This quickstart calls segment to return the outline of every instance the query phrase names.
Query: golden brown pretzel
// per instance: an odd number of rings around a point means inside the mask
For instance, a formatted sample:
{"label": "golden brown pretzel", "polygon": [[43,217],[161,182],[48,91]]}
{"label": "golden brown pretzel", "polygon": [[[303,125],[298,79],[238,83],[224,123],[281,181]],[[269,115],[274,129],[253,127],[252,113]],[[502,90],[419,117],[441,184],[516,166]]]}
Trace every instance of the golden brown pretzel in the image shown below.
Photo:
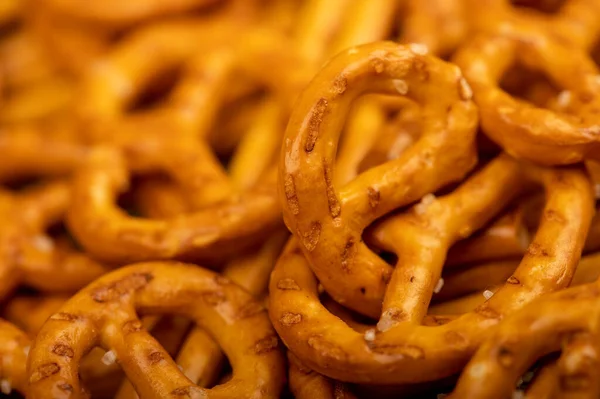
{"label": "golden brown pretzel", "polygon": [[55,131],[48,131],[35,126],[20,126],[12,128],[7,128],[0,133],[0,181],[4,182],[8,181],[34,177],[52,177],[69,175],[84,162],[88,155],[90,149],[74,140],[72,135],[59,129]]}
{"label": "golden brown pretzel", "polygon": [[[51,391],[56,397],[81,397],[83,390],[77,375],[77,368],[82,355],[99,345],[113,352],[140,396],[147,398],[162,398],[174,396],[243,397],[278,397],[283,385],[283,356],[278,346],[278,340],[261,305],[227,279],[207,270],[190,265],[171,262],[153,262],[125,267],[105,275],[76,294],[54,315],[42,327],[31,350],[28,363],[29,389],[28,395],[32,398],[46,398]],[[135,310],[145,313],[174,313],[191,319],[209,331],[226,353],[235,371],[230,382],[208,390],[197,387],[179,371],[174,362],[148,333],[142,328]]]}
{"label": "golden brown pretzel", "polygon": [[[300,97],[287,128],[280,164],[280,184],[284,219],[289,228],[300,240],[301,246],[327,292],[350,308],[372,315],[378,314],[386,282],[392,269],[369,251],[360,238],[363,229],[374,219],[396,208],[409,203],[449,182],[459,179],[473,166],[475,157],[473,145],[476,113],[470,98],[470,92],[458,69],[420,51],[390,43],[377,43],[350,49],[337,56],[324,67]],[[332,185],[333,180],[336,146],[346,113],[352,100],[365,92],[400,93],[421,103],[425,119],[422,138],[398,159],[367,171],[344,187],[341,192]],[[446,95],[429,98],[433,84]],[[344,285],[336,284],[340,276],[344,276]],[[420,184],[411,184],[417,178]]]}
{"label": "golden brown pretzel", "polygon": [[73,18],[119,26],[127,25],[131,25],[142,20],[147,19],[181,13],[204,7],[218,2],[221,0],[178,0],[165,2],[158,0],[150,1],[144,0],[121,3],[117,1],[104,1],[100,0],[88,2],[84,5],[76,1],[70,0],[44,0],[43,3],[47,6],[58,12]]}
{"label": "golden brown pretzel", "polygon": [[[506,33],[480,36],[461,48],[453,60],[460,66],[473,90],[475,103],[480,107],[481,127],[486,134],[513,156],[520,157],[546,164],[566,164],[578,162],[585,158],[600,158],[598,142],[600,102],[600,71],[584,51],[568,47],[549,37],[537,37],[516,28]],[[564,89],[557,101],[562,105],[563,110],[559,112],[533,106],[510,96],[497,85],[504,72],[517,61],[545,72],[553,83]]]}
{"label": "golden brown pretzel", "polygon": [[489,226],[483,230],[472,236],[455,244],[449,251],[446,263],[449,267],[463,265],[469,263],[493,260],[505,260],[508,258],[514,258],[522,256],[528,245],[530,240],[530,234],[523,220],[524,216],[523,214],[524,210],[522,206],[517,206],[499,217]]}
{"label": "golden brown pretzel", "polygon": [[463,372],[451,398],[502,398],[510,395],[517,380],[537,358],[554,351],[563,350],[555,369],[550,372],[557,378],[552,397],[563,398],[596,398],[600,395],[599,370],[600,356],[598,322],[600,315],[600,287],[598,281],[585,285],[571,288],[540,298],[506,319],[498,327],[484,342]]}
{"label": "golden brown pretzel", "polygon": [[288,351],[287,353],[289,366],[288,367],[288,375],[290,391],[296,399],[355,399],[356,397],[349,390],[346,384],[338,381],[332,380],[322,375],[315,372],[303,364],[293,353]]}
{"label": "golden brown pretzel", "polygon": [[[389,224],[395,221],[406,235],[399,233],[388,244],[400,258],[384,299],[383,311],[376,330],[362,334],[355,332],[342,321],[331,314],[318,301],[316,279],[296,242],[291,241],[271,276],[269,313],[276,329],[288,348],[309,367],[332,378],[345,381],[386,384],[428,381],[450,375],[458,371],[485,336],[489,328],[499,322],[504,314],[510,313],[538,296],[568,286],[581,253],[593,209],[593,198],[589,181],[583,172],[576,169],[548,170],[529,166],[510,170],[508,157],[501,157],[473,177],[459,189],[445,197],[414,206],[412,211],[389,219]],[[520,265],[502,288],[482,306],[467,314],[435,328],[421,326],[432,292],[437,284],[445,254],[453,239],[481,221],[479,213],[498,206],[497,201],[511,193],[505,192],[527,176],[545,185],[547,198],[542,222]],[[458,213],[444,213],[458,203]]]}
{"label": "golden brown pretzel", "polygon": [[27,377],[25,367],[30,347],[30,340],[27,335],[5,320],[0,319],[0,363],[2,366],[0,369],[0,393],[8,395],[14,389],[21,393],[25,393],[27,386]]}
{"label": "golden brown pretzel", "polygon": [[[226,243],[242,244],[241,239],[255,241],[261,238],[259,234],[267,232],[279,223],[279,212],[272,179],[254,189],[232,197],[221,203],[183,216],[160,220],[137,218],[127,215],[116,206],[114,201],[119,193],[128,187],[128,168],[123,155],[111,148],[96,148],[76,177],[71,206],[68,212],[68,224],[73,233],[85,248],[99,258],[117,262],[132,260],[160,259],[188,257],[210,259],[231,252]],[[186,158],[178,158],[182,153],[164,151],[174,164]],[[189,173],[190,169],[173,167],[179,173]],[[195,162],[199,172],[204,163]]]}
{"label": "golden brown pretzel", "polygon": [[3,316],[10,322],[22,329],[28,334],[33,337],[39,330],[46,320],[60,308],[69,297],[61,293],[53,295],[38,296],[18,295],[10,299],[4,309]]}
{"label": "golden brown pretzel", "polygon": [[57,181],[30,188],[16,194],[5,190],[0,190],[0,211],[3,222],[0,228],[0,272],[2,276],[0,283],[0,298],[4,298],[21,283],[45,291],[55,292],[57,291],[70,292],[78,289],[106,272],[107,268],[74,248],[71,243],[54,240],[45,233],[47,228],[62,220],[69,202],[71,185],[64,181]]}

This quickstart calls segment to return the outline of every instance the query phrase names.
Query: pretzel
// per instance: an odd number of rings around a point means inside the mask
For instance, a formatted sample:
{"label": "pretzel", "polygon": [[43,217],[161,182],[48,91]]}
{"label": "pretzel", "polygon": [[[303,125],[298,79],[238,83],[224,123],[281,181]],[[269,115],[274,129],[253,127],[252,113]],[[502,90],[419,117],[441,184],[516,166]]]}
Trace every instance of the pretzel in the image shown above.
{"label": "pretzel", "polygon": [[[545,354],[563,349],[557,365],[555,393],[556,397],[585,397],[594,398],[600,396],[600,386],[598,382],[598,369],[599,355],[597,322],[600,312],[598,297],[600,288],[597,282],[572,288],[538,299],[506,319],[483,343],[461,376],[452,397],[490,398],[507,396],[512,392],[511,383],[524,373],[535,359]],[[555,311],[571,304],[568,312]]]}
{"label": "pretzel", "polygon": [[[596,114],[599,108],[600,72],[591,59],[582,51],[567,47],[548,37],[540,38],[516,30],[505,34],[481,36],[462,48],[454,57],[454,62],[460,66],[473,90],[475,100],[480,109],[482,130],[494,141],[512,155],[547,164],[566,164],[578,162],[585,158],[595,158],[599,156],[595,133],[598,129],[598,118]],[[517,61],[523,62],[532,67],[544,71],[554,83],[565,90],[558,101],[565,104],[563,113],[531,106],[515,99],[498,87],[498,81],[504,72]]]}
{"label": "pretzel", "polygon": [[563,2],[554,13],[547,14],[542,11],[544,7],[541,3],[537,5],[538,10],[518,8],[509,0],[493,0],[483,3],[476,0],[466,2],[467,17],[472,25],[471,30],[490,33],[496,33],[506,28],[507,24],[530,28],[532,32],[536,31],[540,34],[558,39],[571,47],[587,49],[594,44],[600,29],[600,21],[595,17],[599,9],[597,2],[586,0],[568,0]]}
{"label": "pretzel", "polygon": [[[351,49],[334,58],[317,76],[302,94],[288,124],[280,165],[280,183],[284,220],[294,235],[301,238],[303,250],[327,292],[350,308],[372,315],[378,314],[386,281],[392,269],[368,251],[360,238],[361,231],[371,221],[393,209],[406,204],[447,183],[459,179],[472,167],[474,159],[473,142],[476,119],[475,109],[469,99],[469,92],[458,70],[430,56],[418,54],[405,47],[390,43],[378,43]],[[401,92],[422,103],[423,113],[431,116],[424,125],[422,138],[408,151],[398,159],[366,172],[350,183],[339,194],[332,185],[334,154],[344,115],[351,101],[365,90],[376,91],[390,93]],[[428,103],[427,88],[434,81],[440,91],[449,94],[437,103]],[[440,129],[438,123],[448,117],[452,123],[445,129]],[[419,187],[408,184],[418,174],[420,183]],[[336,283],[340,275],[345,275],[345,284],[341,285]],[[452,168],[445,167],[446,162],[452,163]],[[445,116],[449,106],[451,116]],[[406,186],[408,190],[397,190]],[[423,84],[426,75],[429,80]]]}
{"label": "pretzel", "polygon": [[8,395],[14,389],[23,394],[27,386],[27,377],[25,367],[30,346],[30,341],[26,334],[7,321],[0,319],[0,360],[2,367],[0,370],[0,391],[4,394]]}
{"label": "pretzel", "polygon": [[[172,262],[152,262],[125,267],[105,275],[76,294],[42,327],[31,350],[28,364],[29,398],[46,398],[49,392],[59,392],[63,398],[81,394],[82,388],[77,376],[77,367],[80,357],[95,346],[100,345],[114,353],[140,396],[147,398],[162,398],[175,395],[205,395],[225,397],[277,397],[283,385],[283,357],[278,348],[278,340],[262,307],[240,288],[212,272],[189,265]],[[196,387],[180,372],[172,360],[148,333],[143,330],[134,310],[155,313],[171,312],[189,318],[206,328],[224,350],[231,362],[235,374],[230,382],[208,390]]]}
{"label": "pretzel", "polygon": [[187,12],[221,2],[218,0],[180,0],[167,2],[155,1],[151,3],[142,0],[131,2],[124,4],[117,1],[93,1],[84,6],[76,1],[70,0],[44,0],[44,4],[59,12],[69,16],[69,17],[94,22],[99,22],[116,26],[131,25],[142,20],[153,18],[160,16],[165,16]]}
{"label": "pretzel", "polygon": [[35,336],[45,321],[61,307],[68,297],[63,294],[56,294],[52,295],[38,296],[19,295],[12,298],[6,305],[3,316],[10,322],[22,329],[31,336]]}
{"label": "pretzel", "polygon": [[405,18],[404,23],[401,28],[401,40],[406,43],[419,43],[427,46],[430,51],[437,55],[447,55],[454,51],[463,40],[467,30],[467,22],[464,16],[466,6],[464,1],[424,0],[426,1],[412,0],[406,2]]}
{"label": "pretzel", "polygon": [[517,206],[495,220],[489,227],[473,236],[459,242],[450,249],[446,263],[448,267],[463,265],[468,263],[472,263],[496,260],[503,260],[522,256],[530,241],[530,232],[524,223],[523,206]]}
{"label": "pretzel", "polygon": [[356,397],[349,390],[346,384],[328,378],[315,372],[302,364],[302,363],[293,353],[288,351],[289,373],[289,382],[290,390],[296,399],[355,399]]}
{"label": "pretzel", "polygon": [[70,188],[67,182],[58,181],[30,189],[16,195],[7,191],[0,192],[0,197],[3,222],[0,230],[1,266],[0,297],[5,298],[7,294],[22,283],[44,291],[73,291],[78,289],[106,272],[106,267],[91,259],[86,255],[76,251],[70,244],[53,240],[44,233],[48,227],[61,220],[69,201]]}
{"label": "pretzel", "polygon": [[[537,227],[542,202],[537,201],[543,198],[538,198],[527,199],[519,204],[516,209],[508,212],[484,230],[473,236],[459,242],[450,249],[446,264],[448,271],[465,265],[465,264],[492,261],[504,262],[522,256],[525,252],[531,236]],[[596,211],[590,226],[584,247],[584,253],[591,253],[597,251],[600,247],[600,215]]]}
{"label": "pretzel", "polygon": [[[352,330],[342,321],[329,313],[318,301],[316,281],[297,243],[291,241],[271,276],[269,310],[272,322],[288,348],[310,368],[331,378],[358,383],[396,384],[429,381],[456,373],[484,338],[489,328],[499,322],[503,315],[510,313],[540,295],[566,287],[569,283],[578,262],[593,210],[593,198],[588,178],[578,169],[552,170],[520,165],[505,155],[494,161],[448,196],[416,205],[412,211],[388,219],[372,234],[379,235],[377,244],[400,255],[385,296],[377,329],[363,335]],[[544,185],[547,197],[543,220],[520,265],[502,288],[488,301],[471,312],[435,328],[421,326],[433,290],[438,283],[445,255],[453,240],[482,224],[504,203],[519,192],[519,185],[536,180]]]}
{"label": "pretzel", "polygon": [[[468,268],[454,271],[447,275],[443,274],[444,283],[439,293],[434,294],[433,299],[436,303],[428,308],[429,313],[440,315],[457,314],[451,309],[456,308],[459,313],[465,313],[474,308],[473,303],[479,304],[485,302],[482,292],[489,291],[488,295],[497,291],[499,285],[513,274],[514,270],[518,267],[519,262],[515,260],[507,261],[494,261],[473,266],[468,266]],[[582,256],[571,282],[571,286],[579,285],[594,281],[598,278],[600,271],[597,266],[600,257],[598,253]],[[473,298],[469,298],[471,293],[474,293]]]}

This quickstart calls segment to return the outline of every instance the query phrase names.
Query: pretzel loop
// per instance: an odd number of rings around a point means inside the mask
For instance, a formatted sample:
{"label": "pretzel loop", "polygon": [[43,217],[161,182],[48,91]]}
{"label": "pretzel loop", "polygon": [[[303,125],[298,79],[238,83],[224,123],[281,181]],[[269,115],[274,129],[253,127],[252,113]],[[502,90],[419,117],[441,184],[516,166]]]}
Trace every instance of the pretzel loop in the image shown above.
{"label": "pretzel loop", "polygon": [[[45,398],[50,391],[59,397],[79,397],[82,388],[77,371],[81,357],[92,348],[99,345],[113,352],[140,396],[145,398],[198,397],[228,398],[233,397],[248,398],[252,397],[277,398],[284,383],[284,362],[277,338],[262,307],[249,295],[228,280],[214,273],[194,266],[172,262],[153,262],[125,267],[102,277],[75,295],[42,327],[31,350],[28,367],[31,398]],[[166,352],[141,325],[135,310],[143,313],[172,313],[190,318],[207,330],[223,349],[230,361],[234,371],[232,380],[209,390],[199,388],[186,378]]]}
{"label": "pretzel loop", "polygon": [[[462,178],[475,162],[474,136],[477,119],[475,107],[470,100],[470,91],[458,69],[410,47],[386,42],[356,47],[342,53],[325,66],[300,97],[288,124],[280,164],[280,188],[285,223],[300,241],[302,249],[319,279],[329,294],[352,309],[374,316],[379,313],[383,293],[391,268],[369,251],[361,239],[362,230],[372,221],[396,208],[414,201],[448,183]],[[352,101],[364,92],[372,92],[404,95],[422,105],[423,133],[421,139],[398,159],[366,171],[340,190],[333,186],[334,163],[340,132]],[[338,284],[340,276],[344,276],[345,284]]]}
{"label": "pretzel loop", "polygon": [[[492,139],[512,155],[545,164],[566,164],[579,162],[584,158],[598,158],[600,154],[598,139],[600,135],[600,72],[592,60],[582,51],[564,46],[549,37],[535,37],[517,29],[504,34],[481,36],[465,46],[455,55],[454,60],[462,69],[473,90],[475,100],[480,109],[482,130]],[[514,98],[497,86],[504,72],[517,61],[546,73],[553,83],[565,90],[557,97],[558,111],[536,107]]]}

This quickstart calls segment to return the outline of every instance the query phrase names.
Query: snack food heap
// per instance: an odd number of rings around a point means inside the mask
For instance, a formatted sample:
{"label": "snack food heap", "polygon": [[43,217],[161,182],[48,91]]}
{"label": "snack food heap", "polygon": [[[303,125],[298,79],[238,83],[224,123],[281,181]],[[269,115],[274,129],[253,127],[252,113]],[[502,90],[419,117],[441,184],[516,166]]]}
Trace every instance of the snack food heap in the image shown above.
{"label": "snack food heap", "polygon": [[600,190],[600,0],[0,0],[0,391],[7,396],[32,398],[301,398],[600,398],[600,216],[595,216]]}

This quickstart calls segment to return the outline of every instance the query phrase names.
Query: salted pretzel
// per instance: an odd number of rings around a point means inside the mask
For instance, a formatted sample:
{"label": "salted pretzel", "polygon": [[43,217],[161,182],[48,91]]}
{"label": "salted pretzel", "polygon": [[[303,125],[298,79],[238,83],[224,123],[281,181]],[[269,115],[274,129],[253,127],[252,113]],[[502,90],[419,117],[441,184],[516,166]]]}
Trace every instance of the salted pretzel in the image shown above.
{"label": "salted pretzel", "polygon": [[162,1],[152,1],[151,3],[143,0],[129,2],[125,4],[117,1],[100,1],[100,0],[89,2],[84,6],[76,1],[70,0],[44,0],[43,3],[55,11],[76,19],[109,24],[115,26],[131,25],[142,20],[187,12],[221,2],[220,0],[179,0],[166,2]]}
{"label": "salted pretzel", "polygon": [[522,206],[517,206],[500,217],[484,230],[473,236],[459,242],[450,249],[447,259],[446,264],[451,267],[470,263],[487,261],[492,260],[502,260],[519,257],[523,254],[529,244],[531,232],[528,229],[523,220],[524,216],[523,214],[524,210]]}
{"label": "salted pretzel", "polygon": [[[312,369],[329,377],[345,381],[384,384],[428,381],[447,376],[457,371],[485,336],[487,330],[500,321],[503,315],[512,312],[541,294],[568,286],[578,261],[593,212],[593,198],[588,178],[578,169],[552,170],[520,165],[507,156],[501,156],[453,192],[439,199],[430,197],[413,207],[412,211],[388,219],[373,232],[377,245],[400,256],[383,300],[383,310],[376,329],[364,334],[357,333],[319,304],[315,277],[301,251],[301,238],[289,244],[273,272],[270,285],[270,315],[276,329],[290,350]],[[421,326],[429,302],[439,280],[446,253],[450,245],[462,235],[466,235],[482,224],[519,192],[519,186],[535,180],[545,187],[547,199],[540,226],[521,263],[499,291],[488,301],[471,312],[435,328]]]}
{"label": "salted pretzel", "polygon": [[[261,305],[254,301],[251,296],[225,278],[201,268],[173,262],[153,262],[125,267],[105,275],[72,297],[41,329],[32,347],[28,362],[29,398],[45,398],[51,392],[62,397],[77,397],[84,392],[77,375],[78,360],[94,346],[100,345],[113,352],[140,396],[147,398],[162,398],[175,395],[222,397],[278,397],[283,384],[283,356],[278,347],[279,342]],[[173,361],[147,332],[142,329],[135,310],[145,313],[172,313],[190,318],[209,331],[226,353],[234,371],[232,381],[209,390],[201,389],[190,382],[179,370]]]}
{"label": "salted pretzel", "polygon": [[[415,200],[447,183],[461,178],[474,164],[474,132],[477,119],[474,105],[470,101],[470,91],[459,70],[415,48],[388,43],[378,43],[350,49],[337,56],[325,66],[300,97],[287,128],[280,164],[280,184],[284,219],[289,228],[300,240],[303,250],[327,292],[350,308],[372,315],[378,314],[386,284],[392,269],[367,249],[360,237],[362,231],[371,221],[392,210]],[[352,100],[365,91],[402,94],[422,104],[425,119],[421,139],[398,159],[369,170],[338,191],[332,184],[334,159],[338,137],[348,108]],[[428,93],[433,84],[447,96],[433,100]],[[343,285],[336,283],[341,275],[345,276]],[[419,186],[409,183],[418,177]]]}
{"label": "salted pretzel", "polygon": [[35,336],[45,321],[61,307],[68,298],[66,294],[53,294],[42,296],[18,295],[11,298],[4,308],[3,315],[8,321],[14,324],[31,336]]}
{"label": "salted pretzel", "polygon": [[[598,122],[597,114],[600,109],[600,70],[584,51],[565,46],[558,41],[546,36],[538,37],[520,28],[515,28],[505,33],[480,36],[461,48],[453,59],[461,68],[473,90],[474,98],[480,109],[482,130],[493,140],[511,154],[545,164],[566,164],[578,162],[585,158],[596,159],[599,155],[597,140]],[[532,106],[509,95],[497,85],[504,72],[517,61],[546,73],[552,82],[564,90],[557,99],[561,109],[557,112]]]}
{"label": "salted pretzel", "polygon": [[549,4],[524,4],[531,7],[520,8],[518,2],[507,0],[490,0],[483,2],[476,0],[466,0],[465,5],[465,15],[470,31],[494,33],[506,29],[508,25],[515,25],[528,28],[542,35],[557,39],[571,47],[586,49],[594,45],[600,30],[600,20],[596,17],[600,7],[594,0],[566,0],[557,5],[555,1],[550,6],[553,12],[544,12],[544,8],[548,8]]}
{"label": "salted pretzel", "polygon": [[70,189],[69,182],[58,181],[27,189],[18,194],[5,190],[0,191],[0,210],[3,221],[0,231],[1,274],[0,297],[4,298],[16,287],[23,284],[45,291],[56,292],[70,292],[78,289],[106,272],[108,268],[73,248],[72,244],[51,239],[46,233],[46,229],[62,219],[69,203]]}
{"label": "salted pretzel", "polygon": [[4,320],[0,319],[0,363],[2,366],[0,369],[0,393],[7,395],[14,389],[21,393],[25,393],[27,385],[27,376],[25,368],[30,347],[30,340],[26,334],[10,323]]}
{"label": "salted pretzel", "polygon": [[[556,351],[561,351],[561,355],[553,369],[548,371],[552,378],[545,376],[543,385],[553,382],[550,397],[565,398],[571,397],[586,398],[595,398],[600,395],[599,368],[600,356],[598,322],[600,315],[599,301],[600,287],[598,281],[590,284],[572,288],[540,298],[506,319],[498,327],[484,342],[463,372],[451,397],[462,398],[499,398],[508,396],[513,391],[517,380],[535,360],[544,355]],[[560,311],[566,307],[569,311]]]}

